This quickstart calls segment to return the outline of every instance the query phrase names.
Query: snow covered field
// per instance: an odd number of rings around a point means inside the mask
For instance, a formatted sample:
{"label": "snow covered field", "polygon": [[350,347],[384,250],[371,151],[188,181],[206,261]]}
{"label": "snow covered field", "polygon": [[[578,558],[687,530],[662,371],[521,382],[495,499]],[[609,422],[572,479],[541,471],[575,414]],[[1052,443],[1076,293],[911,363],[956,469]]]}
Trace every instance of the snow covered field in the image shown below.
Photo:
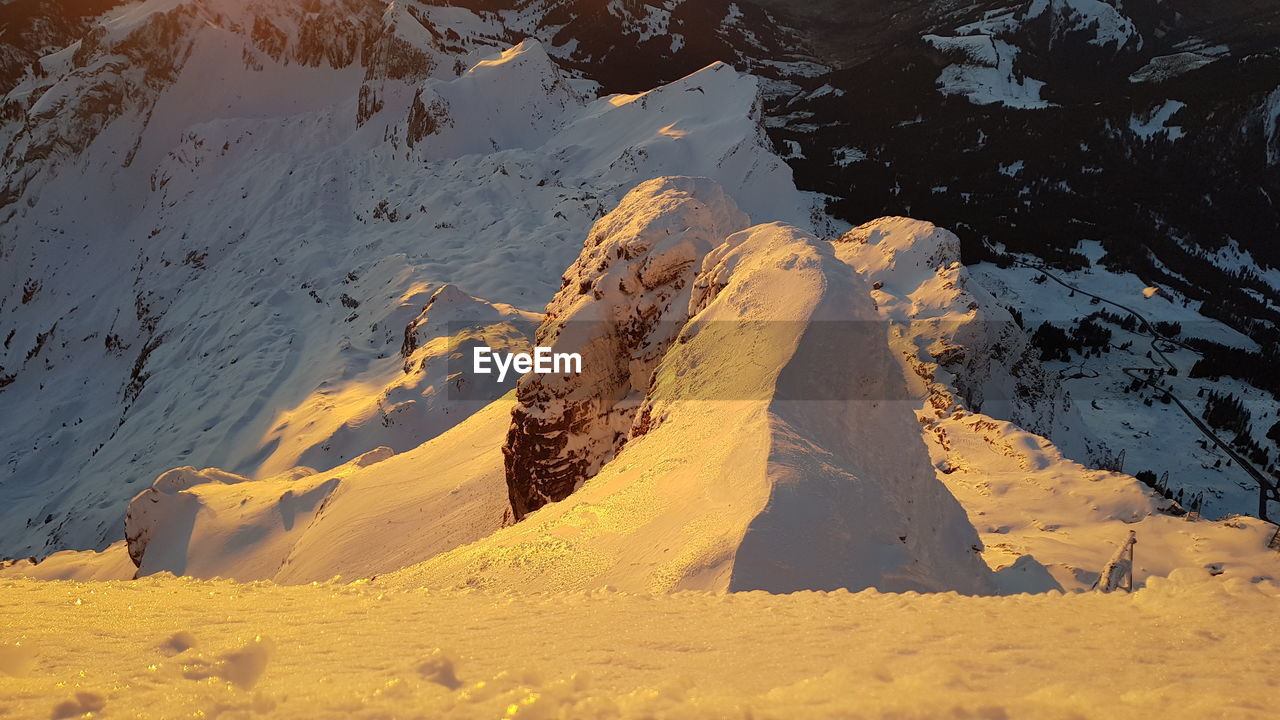
{"label": "snow covered field", "polygon": [[392,589],[373,584],[288,586],[161,578],[124,583],[0,581],[0,717],[218,717],[337,718],[805,717],[990,718],[1269,717],[1280,682],[1273,660],[1280,654],[1279,586],[1273,583],[1211,582],[1202,574],[1187,570],[1131,595],[1026,595],[1002,598],[970,598],[949,594],[832,593],[645,596],[611,593],[524,596]]}

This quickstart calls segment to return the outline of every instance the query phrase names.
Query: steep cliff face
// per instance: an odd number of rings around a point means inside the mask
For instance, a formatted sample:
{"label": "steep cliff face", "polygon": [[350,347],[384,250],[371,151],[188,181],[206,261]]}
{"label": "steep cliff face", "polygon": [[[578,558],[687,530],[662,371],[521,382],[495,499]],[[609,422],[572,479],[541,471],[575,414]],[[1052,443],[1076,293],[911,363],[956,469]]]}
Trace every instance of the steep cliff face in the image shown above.
{"label": "steep cliff face", "polygon": [[517,520],[548,503],[564,499],[616,455],[629,437],[631,426],[655,366],[688,318],[691,286],[704,256],[725,237],[749,225],[748,218],[716,184],[706,178],[663,178],[641,184],[624,198],[619,207],[595,224],[577,261],[564,273],[562,288],[549,305],[534,342],[558,352],[581,354],[585,376],[527,376],[520,381],[511,430],[504,448],[511,503]]}

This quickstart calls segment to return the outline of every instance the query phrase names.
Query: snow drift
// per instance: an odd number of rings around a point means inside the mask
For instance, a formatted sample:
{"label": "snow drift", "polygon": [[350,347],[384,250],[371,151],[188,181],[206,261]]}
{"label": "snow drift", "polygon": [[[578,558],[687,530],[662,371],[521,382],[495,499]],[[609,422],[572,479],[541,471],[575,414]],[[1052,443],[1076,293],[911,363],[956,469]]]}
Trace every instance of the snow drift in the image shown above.
{"label": "snow drift", "polygon": [[[287,584],[327,580],[335,576],[366,577],[401,568],[484,537],[501,527],[507,512],[500,443],[510,418],[510,401],[499,401],[459,426],[411,451],[395,456],[389,448],[377,448],[333,470],[318,473],[310,468],[297,468],[268,479],[254,480],[216,470],[181,468],[165,473],[130,503],[126,521],[127,548],[140,576],[166,571],[196,577],[231,577],[242,580],[270,579]],[[112,561],[110,550],[97,563]]]}

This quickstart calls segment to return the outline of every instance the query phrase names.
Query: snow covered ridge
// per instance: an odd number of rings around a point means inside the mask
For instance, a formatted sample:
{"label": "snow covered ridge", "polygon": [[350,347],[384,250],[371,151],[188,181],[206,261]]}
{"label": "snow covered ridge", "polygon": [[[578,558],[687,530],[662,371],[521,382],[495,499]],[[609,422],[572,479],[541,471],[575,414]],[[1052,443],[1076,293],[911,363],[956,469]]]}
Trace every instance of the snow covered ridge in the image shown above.
{"label": "snow covered ridge", "polygon": [[[454,7],[323,1],[313,17],[295,3],[263,2],[151,2],[124,7],[105,18],[92,41],[45,58],[46,76],[29,79],[8,96],[25,120],[4,125],[13,141],[4,180],[16,200],[5,209],[0,390],[13,411],[0,419],[7,443],[0,470],[0,547],[6,556],[42,555],[61,548],[101,548],[118,538],[127,499],[169,467],[218,466],[241,477],[267,479],[300,465],[329,470],[379,445],[408,451],[505,393],[497,383],[451,386],[449,359],[480,344],[505,352],[525,353],[544,306],[593,223],[638,182],[671,173],[713,177],[740,203],[767,217],[813,226],[815,199],[799,193],[760,127],[760,81],[719,63],[647,93],[595,98],[595,84],[568,74],[536,39],[506,46],[502,20]],[[446,286],[452,299],[421,317],[434,294]],[[306,28],[337,21],[343,32],[325,35]],[[467,327],[462,335],[437,331],[455,321]]]}
{"label": "snow covered ridge", "polygon": [[[632,591],[861,589],[992,592],[991,572],[979,558],[980,543],[963,510],[935,476],[914,413],[914,399],[885,400],[879,395],[886,380],[905,382],[899,364],[882,337],[870,344],[834,344],[822,331],[822,321],[877,318],[866,283],[826,243],[788,225],[768,224],[731,232],[743,219],[718,188],[706,181],[673,178],[642,185],[596,227],[569,279],[591,272],[580,290],[574,282],[548,308],[548,324],[584,314],[602,319],[596,336],[582,323],[564,327],[582,333],[567,343],[609,361],[598,378],[568,378],[544,390],[544,380],[524,383],[504,453],[516,525],[392,575],[392,582],[431,587],[462,585],[552,590],[585,589],[606,585]],[[652,336],[652,322],[680,313],[689,319],[676,336]],[[622,381],[601,394],[627,402],[601,408],[589,401],[603,380]],[[817,395],[804,387],[828,387],[830,400],[794,400]],[[702,397],[741,398],[742,387],[759,389],[747,399],[704,402]],[[559,412],[547,425],[529,423],[528,416]],[[688,213],[701,214],[705,224],[688,227]],[[709,232],[727,230],[727,238],[706,243]]]}
{"label": "snow covered ridge", "polygon": [[[550,305],[538,339],[555,337],[557,349],[581,345],[597,374],[540,379],[525,377],[515,407],[505,398],[428,443],[394,458],[384,447],[327,473],[298,468],[264,480],[188,468],[168,472],[132,501],[126,523],[127,549],[143,575],[162,571],[296,582],[342,574],[369,575],[401,568],[404,581],[430,586],[586,588],[607,584],[631,589],[775,590],[862,588],[992,591],[975,532],[934,474],[906,392],[888,403],[877,395],[886,378],[903,377],[886,344],[832,347],[821,322],[849,316],[874,319],[867,290],[850,267],[834,259],[830,245],[785,225],[765,225],[738,232],[748,221],[718,185],[706,179],[665,178],[642,184],[596,226],[567,278],[591,279],[599,294],[572,282]],[[749,400],[723,402],[709,415],[695,398],[717,383],[724,398],[743,384],[761,389]],[[578,414],[550,431],[527,422],[540,401],[545,409],[576,406]],[[585,415],[602,379],[624,372],[614,407]],[[789,400],[814,383],[847,385],[834,401]],[[524,485],[531,472],[572,468],[562,490],[547,480]],[[851,374],[838,370],[851,352],[864,358]],[[596,331],[600,338],[555,336],[557,330]],[[406,522],[405,535],[388,534],[384,526]],[[113,562],[117,546],[87,565]],[[539,509],[527,498],[564,501]],[[437,475],[422,477],[414,468],[438,468]],[[555,388],[568,389],[569,402],[556,397]],[[511,516],[525,521],[500,530]],[[548,545],[547,536],[574,539]]]}
{"label": "snow covered ridge", "polygon": [[[952,234],[920,221],[890,217],[856,229],[834,244],[786,224],[751,225],[721,187],[706,179],[673,177],[642,183],[594,227],[533,340],[602,360],[595,375],[522,380],[520,390],[478,409],[444,405],[467,416],[438,436],[398,453],[378,447],[331,471],[289,467],[267,478],[187,467],[167,472],[132,500],[125,539],[102,553],[58,553],[39,565],[13,564],[3,573],[50,578],[118,578],[166,572],[293,583],[374,576],[394,586],[565,591],[612,587],[638,592],[851,589],[954,591],[972,594],[1089,590],[1130,529],[1140,537],[1134,587],[1181,569],[1255,582],[1280,574],[1274,526],[1249,517],[1212,522],[1169,515],[1165,502],[1127,475],[1090,469],[1069,459],[1053,443],[1001,418],[1010,415],[1043,429],[1078,458],[1092,448],[1068,398],[1047,377],[1013,322],[988,333],[1001,308],[969,284]],[[522,342],[510,324],[529,321],[445,286],[405,333],[409,364],[451,354],[468,342]],[[829,335],[823,326],[834,321],[858,321],[880,329],[878,337]],[[439,313],[451,308],[477,325],[457,335],[439,335]],[[593,404],[600,386],[614,405]]]}

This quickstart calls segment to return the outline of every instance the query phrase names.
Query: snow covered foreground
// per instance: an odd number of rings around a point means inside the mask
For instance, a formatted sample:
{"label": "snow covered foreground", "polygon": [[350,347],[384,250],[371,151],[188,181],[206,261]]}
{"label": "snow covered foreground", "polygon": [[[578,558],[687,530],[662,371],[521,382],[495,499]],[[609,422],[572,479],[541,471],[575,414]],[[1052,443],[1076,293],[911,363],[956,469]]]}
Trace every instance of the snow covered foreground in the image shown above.
{"label": "snow covered foreground", "polygon": [[1275,583],[1215,582],[1185,570],[1131,595],[1027,595],[999,598],[874,593],[632,595],[616,593],[518,595],[390,589],[381,584],[284,586],[156,577],[133,582],[87,583],[0,580],[0,716],[17,718],[120,717],[426,718],[793,717],[1000,718],[1270,717],[1280,682],[1273,665],[1280,648],[1276,613],[1280,589]]}

